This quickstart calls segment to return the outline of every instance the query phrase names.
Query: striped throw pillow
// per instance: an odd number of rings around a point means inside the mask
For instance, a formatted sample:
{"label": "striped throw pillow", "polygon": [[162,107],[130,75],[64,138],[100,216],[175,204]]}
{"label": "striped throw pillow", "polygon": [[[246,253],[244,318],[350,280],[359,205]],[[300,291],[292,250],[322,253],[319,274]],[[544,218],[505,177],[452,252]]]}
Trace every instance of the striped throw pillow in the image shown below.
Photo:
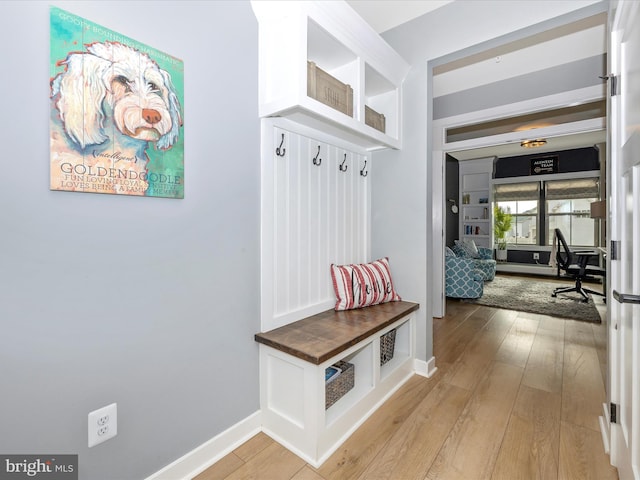
{"label": "striped throw pillow", "polygon": [[390,270],[388,258],[385,257],[374,262],[365,264],[337,265],[331,264],[331,273],[336,299],[335,310],[346,310],[364,307],[392,301],[400,301],[401,297],[397,293],[394,288]]}

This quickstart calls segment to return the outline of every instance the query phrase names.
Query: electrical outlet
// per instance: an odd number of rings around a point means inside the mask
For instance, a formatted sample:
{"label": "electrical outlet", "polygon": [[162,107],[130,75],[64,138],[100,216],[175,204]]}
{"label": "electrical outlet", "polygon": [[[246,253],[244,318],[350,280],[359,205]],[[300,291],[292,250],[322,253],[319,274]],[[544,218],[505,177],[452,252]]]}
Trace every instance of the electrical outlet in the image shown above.
{"label": "electrical outlet", "polygon": [[110,418],[108,414],[102,416],[97,419],[97,424],[101,426],[108,424]]}
{"label": "electrical outlet", "polygon": [[533,255],[533,259],[535,260],[539,260],[540,257],[538,252],[534,252]]}
{"label": "electrical outlet", "polygon": [[114,403],[100,409],[93,411],[88,414],[88,447],[92,447],[109,439],[117,435],[117,404]]}

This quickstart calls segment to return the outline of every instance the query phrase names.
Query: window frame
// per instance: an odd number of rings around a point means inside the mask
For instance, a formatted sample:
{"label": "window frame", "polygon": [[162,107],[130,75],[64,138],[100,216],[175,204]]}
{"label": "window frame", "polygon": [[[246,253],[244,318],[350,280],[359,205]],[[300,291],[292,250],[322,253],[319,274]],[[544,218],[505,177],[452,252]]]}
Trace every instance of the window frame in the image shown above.
{"label": "window frame", "polygon": [[[514,213],[513,211],[509,211],[513,219],[512,224],[512,229],[518,234],[517,224],[518,226],[518,218],[529,218],[534,217],[535,219],[536,232],[540,232],[540,216],[538,210],[535,214],[525,213]],[[519,238],[517,235],[514,237],[507,237],[517,241],[514,242],[507,240],[507,246],[539,246],[539,242],[537,238],[535,243],[518,243],[517,240]],[[535,200],[505,200],[503,201],[494,201],[494,205],[504,202],[520,202],[518,201],[527,202],[533,201]],[[535,202],[539,205],[540,200],[538,198]],[[540,234],[536,233],[537,236]]]}
{"label": "window frame", "polygon": [[[522,177],[513,177],[496,179],[492,179],[491,186],[491,204],[493,209],[499,202],[516,201],[514,200],[495,200],[496,185],[539,182],[536,221],[537,234],[536,243],[527,243],[529,244],[508,242],[509,248],[520,249],[525,250],[529,248],[546,247],[550,246],[552,242],[547,240],[548,233],[547,231],[550,224],[550,217],[555,216],[569,216],[569,218],[577,217],[585,214],[569,212],[560,214],[549,214],[548,209],[548,201],[546,197],[546,182],[550,182],[560,180],[596,179],[599,184],[599,191],[595,201],[600,201],[602,192],[602,186],[600,185],[601,177],[599,170],[591,170],[587,171]],[[575,246],[597,246],[599,241],[598,237],[597,228],[594,228],[593,245],[575,244]],[[512,213],[513,217],[520,216],[532,216],[525,214],[516,214]]]}

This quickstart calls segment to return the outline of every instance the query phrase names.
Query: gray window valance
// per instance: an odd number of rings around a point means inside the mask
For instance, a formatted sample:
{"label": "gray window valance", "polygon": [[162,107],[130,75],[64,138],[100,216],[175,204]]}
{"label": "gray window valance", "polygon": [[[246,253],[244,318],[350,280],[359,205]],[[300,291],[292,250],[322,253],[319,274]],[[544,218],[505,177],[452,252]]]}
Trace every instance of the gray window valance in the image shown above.
{"label": "gray window valance", "polygon": [[573,199],[580,198],[599,198],[599,178],[581,178],[583,179],[560,180],[548,181],[544,183],[546,189],[545,196],[547,200]]}
{"label": "gray window valance", "polygon": [[524,183],[518,183],[500,184],[494,185],[494,201],[498,202],[503,201],[514,201],[535,200],[539,200],[539,194],[540,182],[528,182]]}

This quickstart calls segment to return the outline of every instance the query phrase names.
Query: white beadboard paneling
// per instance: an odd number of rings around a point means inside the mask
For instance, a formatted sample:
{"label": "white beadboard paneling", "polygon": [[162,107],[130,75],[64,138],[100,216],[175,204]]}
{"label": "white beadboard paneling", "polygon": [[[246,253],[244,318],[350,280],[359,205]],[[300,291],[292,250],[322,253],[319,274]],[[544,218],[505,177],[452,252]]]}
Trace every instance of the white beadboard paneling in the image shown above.
{"label": "white beadboard paneling", "polygon": [[[301,127],[282,119],[263,120],[262,188],[262,330],[266,331],[332,307],[335,300],[330,274],[330,264],[360,263],[368,261],[370,238],[369,232],[370,198],[368,178],[359,174],[367,159],[367,171],[371,167],[366,152],[322,133]],[[316,165],[312,162],[316,156],[321,165]],[[347,171],[340,171],[341,164]],[[281,149],[280,155],[275,151]]]}
{"label": "white beadboard paneling", "polygon": [[283,130],[276,128],[274,133],[276,146],[284,134],[285,155],[279,156],[273,149],[269,159],[273,164],[273,198],[270,202],[266,198],[266,203],[271,203],[273,211],[273,227],[270,232],[273,239],[273,248],[271,261],[273,262],[273,275],[270,280],[273,284],[274,311],[285,311],[288,307],[290,284],[290,277],[281,273],[289,270],[290,259],[288,253],[290,249],[288,234],[291,202],[289,189],[283,189],[282,185],[288,184],[290,175],[289,168],[290,163],[288,160],[291,155],[291,136]]}
{"label": "white beadboard paneling", "polygon": [[[369,236],[368,238],[369,225],[368,216],[369,212],[368,195],[369,191],[367,187],[369,179],[367,177],[371,167],[368,155],[359,154],[357,158],[356,168],[354,174],[354,181],[357,186],[359,193],[355,200],[356,204],[355,213],[353,236],[353,243],[355,247],[354,255],[358,263],[363,263],[369,260],[374,260],[367,258],[368,246]],[[363,168],[367,176],[360,175]]]}
{"label": "white beadboard paneling", "polygon": [[307,143],[306,139],[287,131],[287,135],[290,139],[290,154],[283,159],[288,165],[288,177],[283,185],[278,185],[278,191],[288,193],[288,206],[289,212],[285,232],[275,232],[285,240],[288,246],[286,267],[283,263],[283,269],[279,270],[280,265],[276,265],[278,277],[288,279],[288,292],[284,292],[288,300],[281,311],[297,310],[300,306],[300,287],[303,280],[300,265],[300,251],[302,240],[300,236],[301,224],[304,220],[300,213],[302,192],[300,187],[302,172],[302,151]]}
{"label": "white beadboard paneling", "polygon": [[339,167],[341,166],[347,170],[343,171],[338,170],[336,174],[336,198],[333,224],[334,234],[333,240],[335,245],[335,256],[331,259],[333,263],[338,263],[342,264],[348,262],[346,251],[346,221],[347,211],[350,207],[348,200],[348,181],[352,173],[350,153],[339,148],[336,161],[339,162]]}
{"label": "white beadboard paneling", "polygon": [[[298,271],[301,276],[298,295],[299,295],[299,305],[307,305],[313,302],[312,296],[311,285],[307,278],[302,278],[303,273],[310,270],[312,261],[311,256],[311,228],[313,224],[311,208],[312,198],[310,188],[313,178],[318,173],[312,170],[317,169],[312,163],[313,159],[312,153],[313,149],[312,140],[305,138],[303,144],[300,154],[300,180],[299,184],[300,192],[299,219],[299,237],[300,243],[298,251]],[[310,219],[305,222],[304,219]]]}

